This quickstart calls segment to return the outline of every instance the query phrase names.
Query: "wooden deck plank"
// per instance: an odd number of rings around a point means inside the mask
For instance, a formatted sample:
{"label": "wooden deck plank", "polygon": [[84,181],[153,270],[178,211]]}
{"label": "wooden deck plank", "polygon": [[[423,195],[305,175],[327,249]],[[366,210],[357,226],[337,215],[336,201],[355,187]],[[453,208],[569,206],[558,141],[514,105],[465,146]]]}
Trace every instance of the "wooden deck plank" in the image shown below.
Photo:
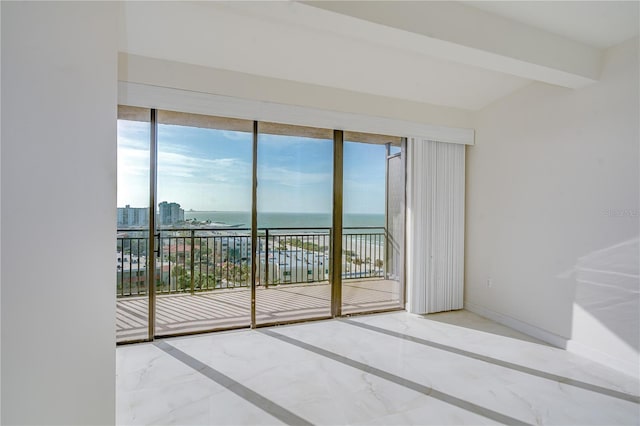
{"label": "wooden deck plank", "polygon": [[[161,335],[213,329],[248,326],[250,317],[250,288],[223,289],[193,294],[161,295],[157,296],[156,323],[157,333]],[[291,284],[257,288],[256,301],[256,318],[259,323],[293,321],[308,318],[326,317],[330,315],[330,285],[326,283],[315,283],[311,284]],[[343,312],[348,314],[373,310],[390,309],[399,306],[400,286],[397,282],[386,280],[350,281],[343,285]],[[148,314],[148,303],[146,297],[117,298],[117,341],[146,338],[147,326],[145,319]]]}

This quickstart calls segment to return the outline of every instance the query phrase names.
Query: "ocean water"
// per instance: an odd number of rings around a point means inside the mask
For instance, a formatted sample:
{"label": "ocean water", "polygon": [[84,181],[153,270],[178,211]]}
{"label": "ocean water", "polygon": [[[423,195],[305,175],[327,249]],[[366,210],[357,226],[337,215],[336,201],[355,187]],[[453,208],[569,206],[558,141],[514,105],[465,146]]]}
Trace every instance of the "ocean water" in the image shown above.
{"label": "ocean water", "polygon": [[[327,228],[331,227],[331,214],[315,213],[258,213],[258,228]],[[249,228],[251,223],[251,212],[207,211],[185,211],[185,219],[189,220],[194,219],[198,221],[209,221],[214,225],[245,228]],[[343,218],[343,227],[357,227],[361,226],[374,227],[384,227],[385,223],[385,219],[384,214],[345,214]]]}

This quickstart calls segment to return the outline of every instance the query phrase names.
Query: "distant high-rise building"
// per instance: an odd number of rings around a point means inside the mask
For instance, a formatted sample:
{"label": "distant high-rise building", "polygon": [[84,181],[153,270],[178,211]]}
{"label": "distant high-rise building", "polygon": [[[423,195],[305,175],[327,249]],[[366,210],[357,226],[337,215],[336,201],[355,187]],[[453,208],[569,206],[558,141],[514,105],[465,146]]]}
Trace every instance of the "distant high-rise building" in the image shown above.
{"label": "distant high-rise building", "polygon": [[180,204],[174,202],[170,203],[164,201],[159,204],[159,214],[158,219],[160,225],[169,225],[184,222],[184,209],[180,209]]}
{"label": "distant high-rise building", "polygon": [[148,223],[148,218],[149,208],[142,208],[130,207],[130,205],[127,205],[123,208],[117,208],[117,226],[122,227],[133,227],[146,226]]}

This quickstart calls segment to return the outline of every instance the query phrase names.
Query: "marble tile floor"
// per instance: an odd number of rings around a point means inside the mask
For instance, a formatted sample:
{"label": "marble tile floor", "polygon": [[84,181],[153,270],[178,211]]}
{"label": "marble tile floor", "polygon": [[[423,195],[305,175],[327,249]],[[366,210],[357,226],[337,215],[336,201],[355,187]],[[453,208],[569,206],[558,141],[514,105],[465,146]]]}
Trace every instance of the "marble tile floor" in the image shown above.
{"label": "marble tile floor", "polygon": [[550,346],[466,311],[458,311],[421,317],[401,312],[354,317],[251,330],[244,330],[162,340],[117,348],[117,378],[116,383],[117,425],[261,425],[282,424],[309,425],[411,425],[480,424],[631,425],[640,423],[640,380],[562,350]]}

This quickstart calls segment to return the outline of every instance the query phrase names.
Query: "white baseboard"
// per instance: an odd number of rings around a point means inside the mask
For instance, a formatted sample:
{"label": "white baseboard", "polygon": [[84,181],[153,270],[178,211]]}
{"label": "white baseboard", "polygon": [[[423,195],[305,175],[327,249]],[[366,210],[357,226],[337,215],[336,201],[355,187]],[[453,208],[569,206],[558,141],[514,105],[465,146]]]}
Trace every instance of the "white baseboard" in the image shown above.
{"label": "white baseboard", "polygon": [[466,302],[463,308],[469,311],[525,334],[550,344],[556,347],[561,348],[623,373],[637,378],[639,371],[638,364],[616,358],[574,340],[565,338],[514,318],[475,304]]}
{"label": "white baseboard", "polygon": [[631,362],[617,358],[611,356],[598,350],[583,344],[575,340],[569,340],[567,346],[567,350],[571,352],[606,366],[633,377],[637,379],[639,377],[640,369],[639,365],[637,363]]}
{"label": "white baseboard", "polygon": [[489,319],[503,325],[552,345],[559,348],[567,349],[568,339],[514,318],[475,304],[467,302],[465,302],[464,309]]}

